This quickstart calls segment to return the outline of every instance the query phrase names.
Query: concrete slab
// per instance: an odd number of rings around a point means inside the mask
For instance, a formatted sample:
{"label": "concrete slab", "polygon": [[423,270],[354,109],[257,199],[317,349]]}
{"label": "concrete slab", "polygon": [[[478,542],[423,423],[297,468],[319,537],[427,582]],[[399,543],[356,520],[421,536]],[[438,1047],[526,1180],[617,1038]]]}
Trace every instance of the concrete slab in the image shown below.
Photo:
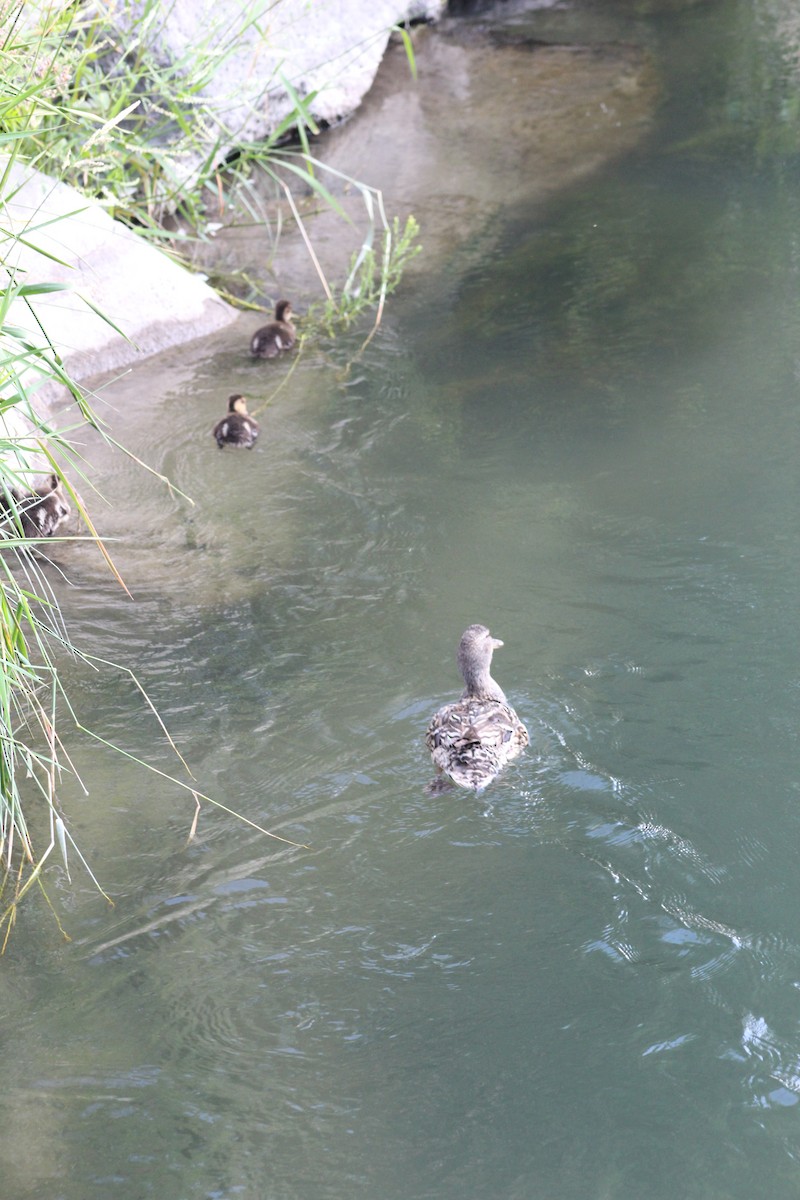
{"label": "concrete slab", "polygon": [[[70,375],[78,381],[101,372],[126,367],[157,351],[201,337],[230,323],[238,316],[201,278],[184,269],[107,214],[100,205],[31,168],[13,164],[2,203],[0,286],[63,283],[70,289],[14,301],[6,321],[28,332],[31,342],[52,357],[55,352]],[[42,384],[30,367],[23,376],[26,387],[35,388],[37,406],[48,404],[64,395],[64,389]]]}

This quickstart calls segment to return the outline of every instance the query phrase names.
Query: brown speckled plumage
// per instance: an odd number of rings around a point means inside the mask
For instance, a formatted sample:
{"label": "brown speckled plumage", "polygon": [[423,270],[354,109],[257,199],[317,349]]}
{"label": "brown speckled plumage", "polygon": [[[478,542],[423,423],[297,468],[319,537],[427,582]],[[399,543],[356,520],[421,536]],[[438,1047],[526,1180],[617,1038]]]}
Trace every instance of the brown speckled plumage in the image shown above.
{"label": "brown speckled plumage", "polygon": [[505,695],[490,673],[493,651],[504,644],[493,637],[484,625],[474,624],[465,631],[459,644],[457,660],[466,686],[458,702],[445,705],[436,712],[426,732],[426,743],[438,772],[446,775],[459,786],[480,791],[494,779],[506,764],[521,753],[529,741],[527,729],[507,701]]}

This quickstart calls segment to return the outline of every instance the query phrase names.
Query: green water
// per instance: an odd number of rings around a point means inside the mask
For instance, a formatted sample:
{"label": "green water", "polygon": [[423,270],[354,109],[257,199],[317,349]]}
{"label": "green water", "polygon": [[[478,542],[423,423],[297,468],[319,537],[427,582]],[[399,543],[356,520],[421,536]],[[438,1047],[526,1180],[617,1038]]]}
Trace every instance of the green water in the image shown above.
{"label": "green water", "polygon": [[[78,551],[65,565],[73,585],[65,602],[74,639],[136,669],[196,774],[198,788],[309,850],[292,851],[206,806],[191,845],[192,797],[79,737],[70,748],[90,795],[64,785],[71,829],[116,905],[110,910],[74,862],[72,883],[54,866],[47,881],[70,943],[35,896],[24,908],[0,974],[4,1073],[0,1195],[33,1199],[462,1200],[791,1200],[800,1190],[800,807],[799,716],[800,194],[788,4],[727,4],[585,7],[582,18],[623,20],[653,54],[665,88],[651,135],[640,148],[546,204],[510,206],[466,268],[421,270],[391,304],[381,333],[346,381],[338,370],[360,338],[310,352],[266,413],[261,447],[249,454],[217,453],[208,434],[230,382],[263,395],[263,367],[243,362],[241,328],[200,349],[164,357],[155,396],[134,376],[116,386],[118,433],[196,499],[194,508],[98,453],[98,470],[118,502],[101,520],[137,599],[133,605]],[[425,794],[431,771],[421,740],[429,713],[458,690],[454,645],[472,620],[504,639],[495,674],[531,730],[531,747],[484,796]],[[73,666],[66,673],[85,724],[170,772],[177,767],[129,678]]]}

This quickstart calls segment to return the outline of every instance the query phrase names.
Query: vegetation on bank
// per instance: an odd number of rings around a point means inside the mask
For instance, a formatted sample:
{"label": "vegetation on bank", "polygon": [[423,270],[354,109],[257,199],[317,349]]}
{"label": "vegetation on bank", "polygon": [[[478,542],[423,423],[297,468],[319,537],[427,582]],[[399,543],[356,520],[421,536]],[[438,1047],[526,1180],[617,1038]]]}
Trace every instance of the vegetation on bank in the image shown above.
{"label": "vegetation on bank", "polygon": [[[206,141],[211,121],[200,94],[203,84],[254,17],[248,15],[223,45],[200,44],[182,61],[164,66],[150,50],[145,33],[156,4],[148,0],[136,29],[123,40],[105,22],[99,6],[43,5],[40,26],[23,20],[24,4],[0,4],[0,236],[5,264],[12,263],[17,239],[36,247],[36,222],[16,233],[7,208],[13,197],[12,166],[20,161],[75,186],[170,251],[179,252],[181,239],[164,227],[165,214],[177,212],[201,239],[218,216],[220,190],[246,189],[254,166],[267,171],[294,216],[316,264],[313,248],[289,184],[293,180],[347,218],[323,180],[327,169],[312,156],[309,136],[317,132],[305,101],[295,97],[295,110],[264,145],[244,147],[222,174],[219,139]],[[24,510],[43,471],[55,475],[81,536],[93,539],[113,571],[113,565],[73,484],[85,470],[75,445],[87,424],[109,438],[83,389],[69,377],[36,311],[37,298],[64,285],[31,283],[7,264],[0,294],[0,516],[4,516],[0,560],[0,952],[4,947],[22,898],[35,885],[42,886],[42,869],[54,850],[84,862],[57,802],[59,780],[73,771],[62,726],[82,728],[61,683],[58,663],[68,654],[93,665],[92,655],[72,644],[58,604],[58,570],[48,563],[46,551],[65,534],[59,529],[54,540],[36,537]],[[380,192],[352,179],[364,202],[365,225],[346,280],[338,287],[331,285],[317,263],[324,299],[316,309],[316,326],[330,332],[372,309],[377,327],[384,304],[416,249],[413,217],[403,226],[386,218]],[[73,422],[58,431],[36,408],[33,379],[62,383],[73,400]],[[18,324],[20,306],[39,324],[38,341]],[[199,799],[188,773],[175,781]],[[404,33],[412,70],[413,51]]]}
{"label": "vegetation on bank", "polygon": [[[164,13],[162,0],[147,0],[122,34],[94,4],[53,5],[41,28],[23,28],[7,17],[9,32],[0,49],[0,68],[10,92],[0,126],[27,162],[98,200],[112,216],[130,224],[180,261],[194,240],[207,240],[225,219],[232,197],[264,231],[274,251],[278,244],[284,211],[298,225],[318,269],[325,300],[319,319],[328,328],[383,303],[414,252],[417,229],[412,217],[402,229],[387,219],[380,192],[361,181],[344,176],[313,157],[311,139],[320,132],[310,111],[317,93],[301,97],[282,74],[273,83],[294,106],[263,143],[246,142],[220,124],[220,112],[203,98],[203,89],[256,23],[263,5],[252,2],[234,25],[222,20],[178,59],[163,59],[150,33]],[[294,196],[303,193],[350,221],[333,191],[335,182],[362,196],[361,244],[354,252],[348,277],[338,290],[323,277]],[[254,172],[272,182],[272,201],[262,200],[263,187],[253,187]],[[399,28],[412,73],[416,71],[412,42],[406,29]],[[237,148],[223,160],[229,145]]]}

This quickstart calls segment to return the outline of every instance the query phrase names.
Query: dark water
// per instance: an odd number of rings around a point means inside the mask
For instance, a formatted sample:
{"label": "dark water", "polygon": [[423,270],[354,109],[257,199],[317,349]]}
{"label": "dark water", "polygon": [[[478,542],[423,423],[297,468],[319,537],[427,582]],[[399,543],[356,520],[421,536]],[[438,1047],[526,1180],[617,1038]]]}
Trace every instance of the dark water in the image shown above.
{"label": "dark water", "polygon": [[[3,1196],[54,1200],[361,1197],[524,1200],[738,1200],[797,1196],[800,1146],[800,835],[798,545],[800,199],[791,4],[728,4],[588,7],[583,18],[626,21],[654,56],[665,85],[654,131],[640,149],[544,206],[510,205],[481,255],[453,279],[437,265],[394,299],[381,334],[346,378],[340,368],[360,339],[311,350],[263,415],[265,438],[253,454],[219,455],[207,435],[229,378],[263,401],[267,388],[230,333],[203,358],[165,357],[156,398],[133,379],[117,387],[119,435],[195,498],[194,507],[97,452],[101,480],[117,499],[102,523],[137,598],[131,605],[76,552],[66,606],[74,639],[136,669],[207,794],[308,849],[293,851],[207,805],[190,846],[191,795],[78,736],[71,749],[90,796],[65,785],[70,828],[116,906],[109,909],[78,866],[48,873],[49,892],[72,942],[63,943],[47,906],[33,898],[24,910],[0,975],[4,1038]],[[452,653],[463,626],[480,619],[505,641],[496,673],[531,730],[531,748],[484,797],[425,795],[430,769],[420,740],[430,711],[459,688]],[[66,675],[85,724],[169,773],[179,768],[128,676],[73,666]],[[146,418],[153,405],[180,433],[168,448]],[[128,506],[141,516],[141,536],[128,534]]]}

